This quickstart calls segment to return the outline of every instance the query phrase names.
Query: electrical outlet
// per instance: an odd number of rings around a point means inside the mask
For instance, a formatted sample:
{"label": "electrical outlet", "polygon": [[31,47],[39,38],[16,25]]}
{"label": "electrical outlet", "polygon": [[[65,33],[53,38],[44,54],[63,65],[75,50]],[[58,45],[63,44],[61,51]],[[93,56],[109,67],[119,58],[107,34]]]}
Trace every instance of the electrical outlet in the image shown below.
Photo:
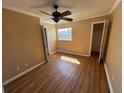
{"label": "electrical outlet", "polygon": [[29,66],[27,65],[29,64],[25,64],[25,67]]}
{"label": "electrical outlet", "polygon": [[17,67],[17,71],[21,70],[20,69],[20,67]]}
{"label": "electrical outlet", "polygon": [[112,80],[114,80],[114,76],[112,74]]}

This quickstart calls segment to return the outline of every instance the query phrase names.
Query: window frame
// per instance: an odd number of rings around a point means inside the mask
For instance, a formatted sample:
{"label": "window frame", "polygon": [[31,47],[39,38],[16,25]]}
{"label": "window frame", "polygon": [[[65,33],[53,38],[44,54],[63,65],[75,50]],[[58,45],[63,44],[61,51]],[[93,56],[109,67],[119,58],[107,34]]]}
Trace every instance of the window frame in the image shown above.
{"label": "window frame", "polygon": [[[67,27],[65,28],[61,28],[57,29],[57,33],[58,33],[57,35],[58,41],[72,41],[73,37],[73,31],[71,27]],[[59,37],[59,30],[62,29],[69,29],[67,28],[71,28],[71,40],[69,39],[60,39]]]}

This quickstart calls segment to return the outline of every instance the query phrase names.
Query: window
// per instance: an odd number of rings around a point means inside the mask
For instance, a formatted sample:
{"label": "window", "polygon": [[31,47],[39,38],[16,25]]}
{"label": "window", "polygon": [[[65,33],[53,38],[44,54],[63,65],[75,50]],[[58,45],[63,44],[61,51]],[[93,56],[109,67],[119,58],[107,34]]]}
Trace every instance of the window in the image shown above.
{"label": "window", "polygon": [[63,29],[58,29],[58,40],[68,41],[72,41],[72,28],[61,28]]}

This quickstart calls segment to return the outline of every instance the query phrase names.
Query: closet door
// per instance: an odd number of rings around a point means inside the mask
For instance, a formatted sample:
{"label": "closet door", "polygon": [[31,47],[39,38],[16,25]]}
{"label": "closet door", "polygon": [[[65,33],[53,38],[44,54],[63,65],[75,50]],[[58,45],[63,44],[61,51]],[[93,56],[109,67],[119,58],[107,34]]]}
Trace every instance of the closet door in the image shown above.
{"label": "closet door", "polygon": [[100,63],[101,60],[104,61],[104,57],[105,51],[106,42],[108,30],[109,20],[106,20],[104,24],[103,32],[102,37],[100,48],[99,61]]}

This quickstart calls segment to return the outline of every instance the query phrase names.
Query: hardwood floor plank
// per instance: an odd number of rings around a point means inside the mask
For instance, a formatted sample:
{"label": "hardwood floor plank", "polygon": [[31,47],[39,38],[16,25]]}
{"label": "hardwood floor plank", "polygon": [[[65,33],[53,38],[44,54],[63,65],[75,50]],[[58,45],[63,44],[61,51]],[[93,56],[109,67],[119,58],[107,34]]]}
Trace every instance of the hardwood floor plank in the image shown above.
{"label": "hardwood floor plank", "polygon": [[49,62],[42,65],[28,73],[23,76],[4,86],[5,90],[5,93],[109,93],[109,89],[105,72],[103,64],[99,64],[98,61],[98,57],[95,53],[92,57],[85,57],[69,54],[61,53],[59,52],[49,56]]}

